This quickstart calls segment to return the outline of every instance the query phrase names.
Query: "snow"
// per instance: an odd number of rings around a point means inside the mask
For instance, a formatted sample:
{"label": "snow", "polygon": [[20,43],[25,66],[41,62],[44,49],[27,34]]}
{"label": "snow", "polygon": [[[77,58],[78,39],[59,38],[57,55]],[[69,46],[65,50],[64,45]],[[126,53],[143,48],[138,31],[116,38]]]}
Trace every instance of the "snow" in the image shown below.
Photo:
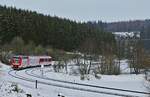
{"label": "snow", "polygon": [[138,32],[113,32],[114,35],[118,37],[125,37],[123,38],[128,37],[132,37],[136,36],[136,37],[140,38],[140,32],[136,31]]}
{"label": "snow", "polygon": [[[89,80],[80,80],[80,76],[76,76],[68,74],[62,73],[57,73],[53,72],[52,68],[48,67],[44,67],[43,70],[44,71],[44,75],[43,76],[41,75],[41,69],[37,68],[29,69],[25,70],[17,71],[17,74],[26,78],[32,79],[40,81],[44,81],[46,83],[61,84],[59,85],[69,86],[77,88],[81,88],[95,90],[99,91],[116,93],[115,91],[111,90],[95,88],[93,87],[89,87],[72,84],[63,83],[59,82],[56,82],[48,80],[37,78],[26,74],[25,71],[29,71],[27,72],[31,74],[33,73],[36,76],[42,76],[44,79],[45,78],[51,78],[59,80],[85,84],[92,85],[110,87],[124,89],[139,91],[148,92],[147,88],[145,87],[145,83],[147,86],[147,83],[144,78],[144,76],[143,74],[137,75],[132,74],[132,75],[127,74],[117,75],[119,76],[113,75],[99,75],[102,77],[99,79],[97,79],[92,76],[93,75],[88,75]],[[33,97],[58,97],[58,94],[64,95],[66,97],[117,97],[116,95],[112,95],[96,93],[89,92],[70,89],[59,87],[48,85],[38,83],[38,87],[36,90],[35,85],[35,83],[15,78],[9,75],[8,73],[11,69],[10,66],[0,63],[1,68],[0,69],[0,97],[26,97],[26,94],[31,94],[32,96]],[[127,61],[128,60],[122,60],[121,63],[121,68],[123,72],[123,69],[126,73],[127,66],[128,68]],[[21,91],[22,89],[22,91],[18,93],[11,90],[13,90],[12,84],[14,84],[14,83],[18,86]],[[141,97],[147,96],[145,95],[141,94],[127,93],[118,91],[117,93],[129,94],[130,95],[135,95]],[[14,70],[13,73],[15,72]]]}
{"label": "snow", "polygon": [[6,65],[1,62],[0,63],[0,71],[4,71],[10,69],[10,66]]}
{"label": "snow", "polygon": [[[87,84],[99,86],[104,86],[116,88],[126,89],[130,90],[145,91],[145,87],[143,86],[144,76],[143,74],[137,75],[116,75],[118,76],[114,75],[101,75],[101,79],[96,79],[92,76],[88,76],[90,77],[90,80],[80,80],[80,78],[81,77],[77,76],[68,75],[61,73],[48,72],[43,75],[47,78],[52,78],[66,81],[75,82],[86,84],[85,83]],[[36,76],[37,74],[41,75],[40,70],[37,70],[33,72]]]}

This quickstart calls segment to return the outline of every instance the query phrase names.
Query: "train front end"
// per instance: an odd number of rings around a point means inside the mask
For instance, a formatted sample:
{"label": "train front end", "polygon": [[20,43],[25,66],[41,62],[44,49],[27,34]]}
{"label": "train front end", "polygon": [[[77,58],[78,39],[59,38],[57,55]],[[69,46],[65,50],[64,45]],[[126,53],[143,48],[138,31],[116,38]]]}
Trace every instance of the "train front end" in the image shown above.
{"label": "train front end", "polygon": [[19,69],[21,66],[21,62],[22,64],[21,60],[22,61],[20,56],[14,56],[11,60],[11,67],[14,69]]}

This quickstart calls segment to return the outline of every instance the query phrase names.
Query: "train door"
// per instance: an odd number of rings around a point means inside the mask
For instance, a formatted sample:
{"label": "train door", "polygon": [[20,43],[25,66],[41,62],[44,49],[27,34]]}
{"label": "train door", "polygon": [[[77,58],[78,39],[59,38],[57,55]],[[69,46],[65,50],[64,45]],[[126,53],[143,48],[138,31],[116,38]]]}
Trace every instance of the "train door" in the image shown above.
{"label": "train door", "polygon": [[29,60],[27,56],[22,56],[22,67],[28,67],[29,65]]}
{"label": "train door", "polygon": [[30,67],[31,66],[35,66],[39,65],[39,57],[33,56],[29,58]]}

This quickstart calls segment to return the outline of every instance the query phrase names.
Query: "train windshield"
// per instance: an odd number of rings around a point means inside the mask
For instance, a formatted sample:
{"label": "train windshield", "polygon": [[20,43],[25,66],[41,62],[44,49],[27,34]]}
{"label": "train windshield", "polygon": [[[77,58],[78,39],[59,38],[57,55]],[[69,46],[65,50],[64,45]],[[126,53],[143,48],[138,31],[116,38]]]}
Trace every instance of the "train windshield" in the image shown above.
{"label": "train windshield", "polygon": [[19,57],[13,57],[13,58],[15,62],[15,63],[19,63]]}

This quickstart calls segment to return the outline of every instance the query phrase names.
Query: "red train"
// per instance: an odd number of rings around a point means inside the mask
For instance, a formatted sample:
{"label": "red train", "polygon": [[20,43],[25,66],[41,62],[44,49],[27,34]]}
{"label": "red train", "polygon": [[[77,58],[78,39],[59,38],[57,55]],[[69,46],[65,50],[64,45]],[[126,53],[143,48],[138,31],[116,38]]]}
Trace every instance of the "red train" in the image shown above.
{"label": "red train", "polygon": [[52,59],[52,57],[48,56],[24,56],[21,55],[17,56],[13,56],[13,57],[10,62],[11,63],[11,67],[15,69],[19,69],[23,68],[32,67],[44,65],[51,65]]}

